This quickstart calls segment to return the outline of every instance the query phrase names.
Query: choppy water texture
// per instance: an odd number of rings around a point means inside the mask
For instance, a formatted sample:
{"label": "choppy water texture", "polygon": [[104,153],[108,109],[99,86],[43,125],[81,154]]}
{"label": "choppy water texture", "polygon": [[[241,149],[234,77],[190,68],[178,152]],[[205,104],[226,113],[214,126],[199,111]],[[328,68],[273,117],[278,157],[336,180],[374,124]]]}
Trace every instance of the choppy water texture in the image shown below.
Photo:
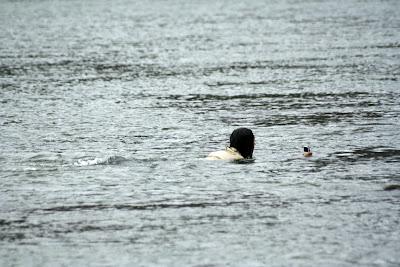
{"label": "choppy water texture", "polygon": [[[0,5],[0,265],[69,266],[321,266],[400,266],[400,193],[398,189],[400,169],[399,119],[400,111],[400,1],[250,1],[104,1],[4,1]],[[256,136],[255,162],[246,164],[204,161],[204,157],[211,151],[224,148],[232,130],[239,126],[252,128]],[[314,152],[313,158],[302,158],[303,145],[310,145]]]}

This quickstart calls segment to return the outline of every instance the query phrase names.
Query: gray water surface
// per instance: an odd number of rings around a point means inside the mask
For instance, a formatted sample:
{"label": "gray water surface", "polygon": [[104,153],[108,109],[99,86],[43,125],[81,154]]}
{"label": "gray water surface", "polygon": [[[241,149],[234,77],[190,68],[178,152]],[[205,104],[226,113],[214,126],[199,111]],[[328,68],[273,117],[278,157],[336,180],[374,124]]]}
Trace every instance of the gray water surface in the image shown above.
{"label": "gray water surface", "polygon": [[[129,1],[125,0],[49,1],[0,1],[0,266],[348,266],[400,266],[400,190],[386,191],[385,186],[400,183],[400,90],[400,1],[295,1]],[[242,126],[252,128],[256,137],[255,161],[245,164],[203,160],[208,153],[226,147],[232,129]],[[314,157],[303,158],[301,148],[306,145],[312,146]]]}

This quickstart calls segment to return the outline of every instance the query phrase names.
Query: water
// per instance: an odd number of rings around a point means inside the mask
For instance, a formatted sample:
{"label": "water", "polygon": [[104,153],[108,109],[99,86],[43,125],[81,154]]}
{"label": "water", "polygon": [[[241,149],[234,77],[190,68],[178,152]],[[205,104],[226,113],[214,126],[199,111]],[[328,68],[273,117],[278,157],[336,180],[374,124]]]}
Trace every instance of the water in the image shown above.
{"label": "water", "polygon": [[[400,190],[383,190],[386,186],[400,184],[399,105],[400,49],[400,1],[241,1],[111,1],[5,1],[0,2],[0,266],[352,266],[399,266],[400,234]],[[204,157],[212,151],[224,148],[233,129],[241,126],[252,128],[256,137],[255,162],[246,164],[204,161]],[[303,159],[301,148],[310,145],[315,156]]]}

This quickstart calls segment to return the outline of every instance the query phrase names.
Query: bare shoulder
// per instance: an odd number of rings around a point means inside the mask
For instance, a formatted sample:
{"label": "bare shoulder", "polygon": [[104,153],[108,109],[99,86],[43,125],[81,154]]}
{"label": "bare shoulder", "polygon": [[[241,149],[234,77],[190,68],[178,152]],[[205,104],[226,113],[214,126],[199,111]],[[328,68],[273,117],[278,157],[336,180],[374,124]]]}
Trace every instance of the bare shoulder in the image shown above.
{"label": "bare shoulder", "polygon": [[211,152],[206,158],[206,159],[213,160],[217,160],[224,159],[225,157],[224,152],[226,151],[214,151],[216,152]]}
{"label": "bare shoulder", "polygon": [[208,155],[206,159],[213,160],[234,160],[243,159],[243,157],[238,153],[232,153],[231,151],[227,150],[220,150],[222,151],[218,151],[212,152]]}

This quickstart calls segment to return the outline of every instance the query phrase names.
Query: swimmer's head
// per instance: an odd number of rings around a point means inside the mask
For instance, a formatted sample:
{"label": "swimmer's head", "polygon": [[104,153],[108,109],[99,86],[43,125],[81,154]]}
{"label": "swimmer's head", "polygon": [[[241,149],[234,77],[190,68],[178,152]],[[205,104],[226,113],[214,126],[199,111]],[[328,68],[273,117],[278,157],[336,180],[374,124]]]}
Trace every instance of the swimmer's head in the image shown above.
{"label": "swimmer's head", "polygon": [[230,137],[230,147],[232,147],[236,148],[241,155],[245,158],[252,158],[252,156],[254,148],[254,141],[255,139],[253,133],[250,129],[244,128],[238,128],[233,131]]}

